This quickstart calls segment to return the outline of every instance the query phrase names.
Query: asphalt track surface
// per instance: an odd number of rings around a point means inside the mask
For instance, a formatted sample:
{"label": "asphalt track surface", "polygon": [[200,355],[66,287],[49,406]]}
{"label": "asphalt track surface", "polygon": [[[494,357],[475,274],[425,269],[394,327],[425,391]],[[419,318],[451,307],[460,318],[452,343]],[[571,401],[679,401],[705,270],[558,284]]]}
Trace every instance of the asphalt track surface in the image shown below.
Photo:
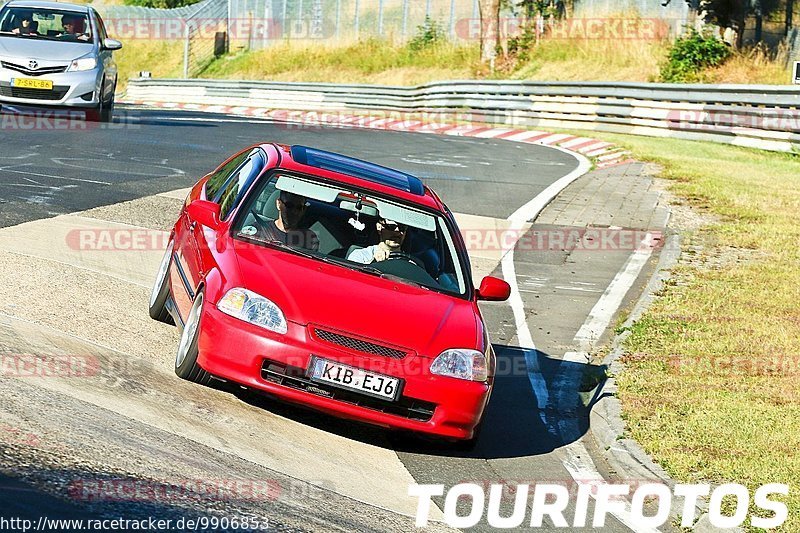
{"label": "asphalt track surface", "polygon": [[[186,188],[232,153],[250,144],[267,141],[308,145],[341,152],[415,174],[435,189],[453,212],[503,220],[549,185],[578,168],[578,160],[568,153],[543,146],[492,140],[355,129],[307,127],[201,113],[122,108],[113,126],[79,131],[0,132],[0,228]],[[422,444],[359,425],[341,422],[288,406],[249,397],[240,399],[249,406],[279,414],[295,423],[392,452],[415,482],[451,485],[465,481],[487,484],[508,481],[566,483],[573,479],[565,467],[564,435],[550,429],[529,375],[512,374],[498,379],[480,442],[474,452],[460,453],[441,446]],[[33,404],[58,406],[50,413],[31,413],[76,439],[107,440],[127,453],[140,453],[149,460],[171,460],[197,453],[173,436],[89,404],[64,402],[56,390],[38,388],[25,383],[12,383],[5,393],[14,398],[14,409],[23,410],[28,398],[37,398]],[[411,519],[367,502],[338,496],[334,483],[331,493],[314,493],[305,504],[269,508],[274,527],[290,529],[400,530],[412,526]],[[513,316],[507,304],[488,304],[483,307],[502,366],[534,360],[544,381],[568,370],[572,363],[560,360],[559,347],[567,341],[546,340],[538,350],[517,349]],[[56,499],[31,487],[20,488],[19,480],[0,477],[0,496],[16,504],[3,510],[2,515],[36,515],[50,510],[57,515],[72,516],[103,514],[104,508]],[[579,429],[568,438],[584,440],[586,449],[593,454],[586,412],[575,406],[563,412]],[[217,458],[216,472],[247,472],[249,463],[236,457]],[[603,288],[624,263],[624,256],[608,260],[596,285]],[[532,278],[538,266],[536,260],[521,254],[517,272]],[[120,512],[170,515],[170,508],[118,507]],[[628,532],[629,528],[609,516],[605,530]],[[584,314],[573,317],[565,311],[571,322],[568,338],[580,325]],[[171,453],[160,456],[153,443],[162,443]],[[552,316],[537,323],[559,324],[558,316]],[[553,268],[568,268],[555,259]],[[223,505],[218,512],[232,512]]]}

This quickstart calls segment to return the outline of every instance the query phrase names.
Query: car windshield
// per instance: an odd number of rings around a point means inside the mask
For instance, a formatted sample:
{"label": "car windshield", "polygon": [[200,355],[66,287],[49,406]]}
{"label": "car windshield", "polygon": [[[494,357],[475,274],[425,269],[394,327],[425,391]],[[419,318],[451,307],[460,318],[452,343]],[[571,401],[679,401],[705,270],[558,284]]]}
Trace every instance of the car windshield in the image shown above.
{"label": "car windshield", "polygon": [[279,172],[261,179],[238,212],[232,228],[234,237],[264,246],[270,246],[374,275],[429,289],[464,296],[467,291],[467,273],[456,251],[454,238],[443,216],[392,200],[355,190],[345,185],[322,182],[308,176],[298,176]]}
{"label": "car windshield", "polygon": [[91,28],[87,13],[45,8],[13,7],[6,6],[0,13],[0,34],[14,37],[83,43],[92,41]]}

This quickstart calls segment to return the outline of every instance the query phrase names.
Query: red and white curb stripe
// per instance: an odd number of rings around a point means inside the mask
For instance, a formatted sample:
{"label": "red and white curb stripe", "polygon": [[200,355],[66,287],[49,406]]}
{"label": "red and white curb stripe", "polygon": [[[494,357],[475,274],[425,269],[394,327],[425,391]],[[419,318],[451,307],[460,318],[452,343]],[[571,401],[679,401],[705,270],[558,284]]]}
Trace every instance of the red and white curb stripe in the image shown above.
{"label": "red and white curb stripe", "polygon": [[567,134],[469,124],[464,124],[383,118],[354,114],[343,114],[337,111],[295,111],[254,107],[150,101],[127,101],[123,100],[118,103],[177,110],[217,113],[229,115],[264,118],[290,123],[294,123],[311,126],[334,126],[430,133],[491,139],[500,139],[559,147],[592,158],[596,168],[603,168],[633,162],[630,153],[610,143],[590,138],[571,135]]}

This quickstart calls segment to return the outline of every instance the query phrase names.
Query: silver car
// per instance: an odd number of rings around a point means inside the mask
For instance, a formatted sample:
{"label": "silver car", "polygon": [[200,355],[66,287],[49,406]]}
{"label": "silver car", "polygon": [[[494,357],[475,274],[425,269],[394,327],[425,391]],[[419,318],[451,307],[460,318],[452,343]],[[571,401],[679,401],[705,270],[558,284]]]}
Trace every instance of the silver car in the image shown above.
{"label": "silver car", "polygon": [[11,0],[0,9],[0,106],[15,105],[80,108],[87,109],[86,118],[108,122],[112,117],[117,76],[117,68],[111,52],[123,46],[119,41],[108,38],[104,24],[99,14],[91,7],[64,3],[29,0]]}

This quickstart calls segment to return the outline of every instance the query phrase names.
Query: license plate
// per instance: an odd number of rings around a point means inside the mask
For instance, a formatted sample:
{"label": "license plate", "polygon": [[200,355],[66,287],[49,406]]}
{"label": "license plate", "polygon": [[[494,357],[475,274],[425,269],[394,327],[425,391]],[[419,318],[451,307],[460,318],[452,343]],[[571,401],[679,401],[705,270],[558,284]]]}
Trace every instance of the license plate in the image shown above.
{"label": "license plate", "polygon": [[47,90],[53,90],[53,83],[51,80],[47,80],[24,78],[15,78],[11,80],[11,86],[19,88],[25,88]]}
{"label": "license plate", "polygon": [[315,381],[326,383],[371,396],[394,401],[399,396],[401,385],[400,379],[367,371],[354,367],[316,357],[312,357],[311,365],[309,371],[310,378]]}

